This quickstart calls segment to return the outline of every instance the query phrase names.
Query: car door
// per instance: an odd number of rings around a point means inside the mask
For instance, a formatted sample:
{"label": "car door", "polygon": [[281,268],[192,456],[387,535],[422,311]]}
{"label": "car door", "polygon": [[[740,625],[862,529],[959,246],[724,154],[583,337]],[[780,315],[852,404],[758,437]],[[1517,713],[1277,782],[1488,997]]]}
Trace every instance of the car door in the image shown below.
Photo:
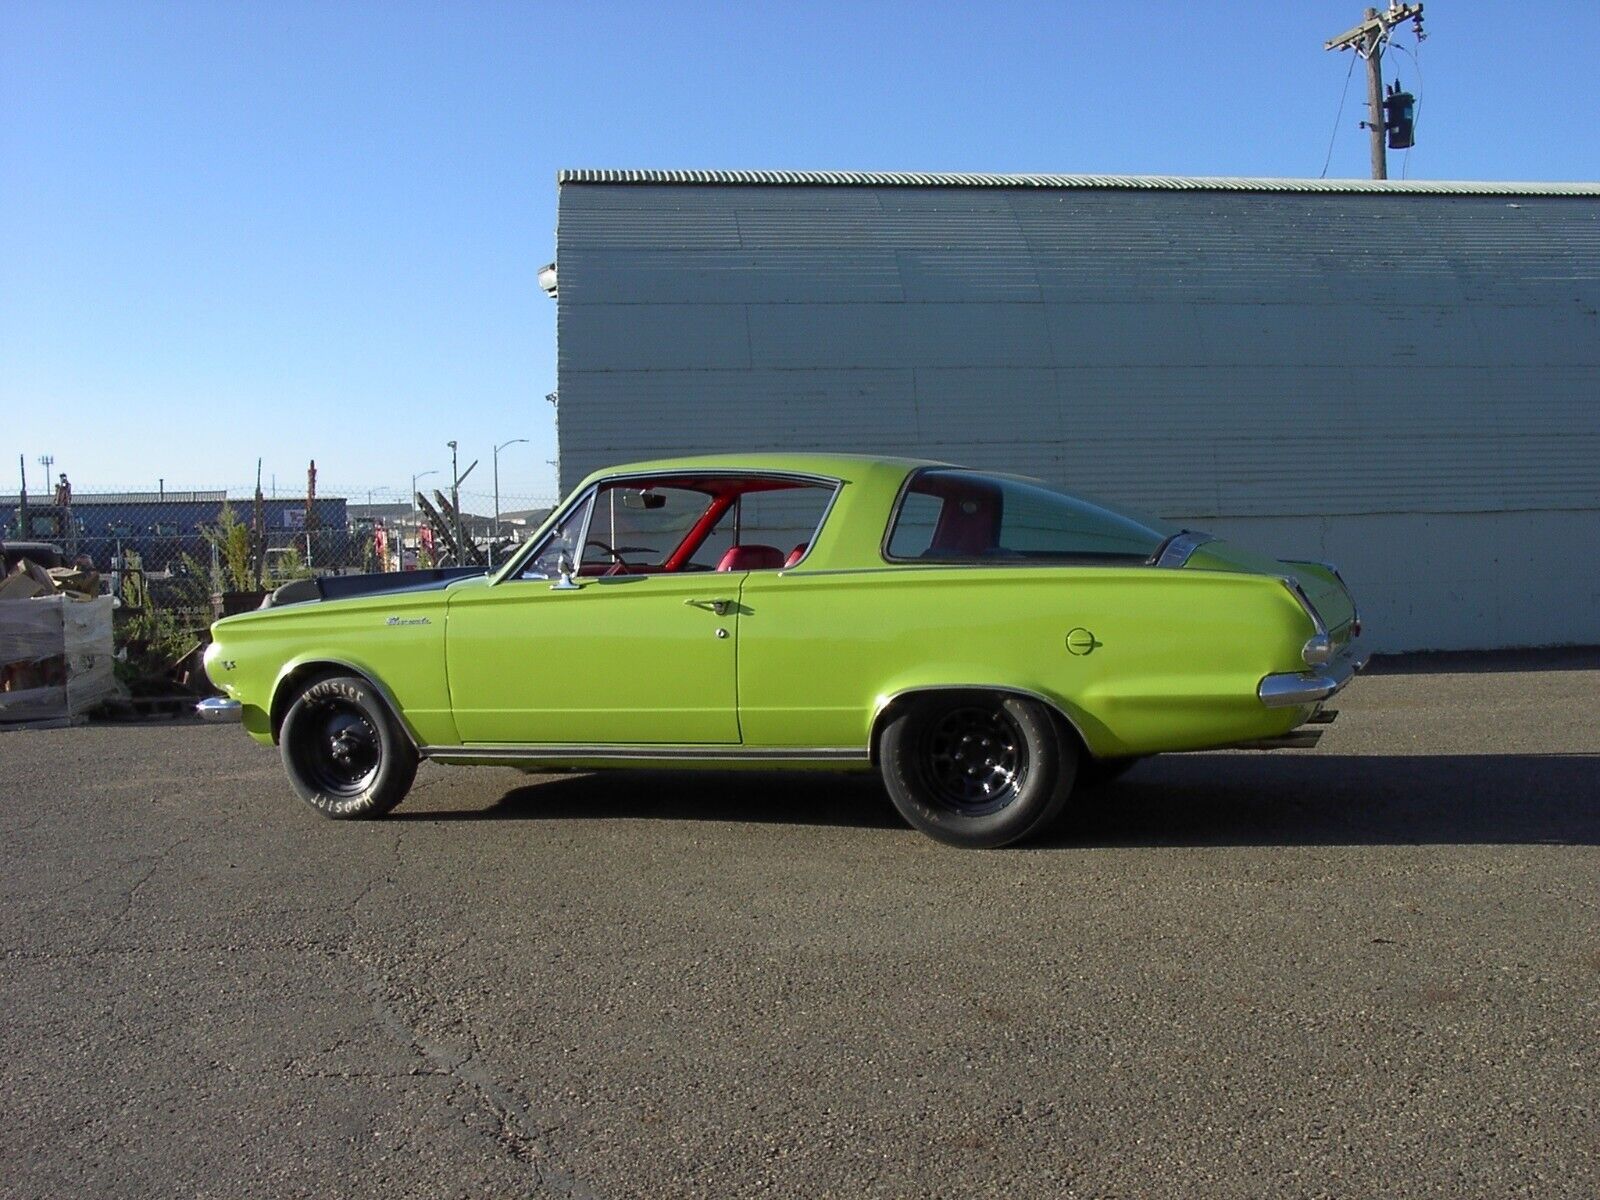
{"label": "car door", "polygon": [[455,590],[449,607],[446,646],[451,702],[462,743],[534,745],[735,744],[739,742],[736,695],[737,598],[743,572],[607,573],[606,557],[580,554],[579,572],[563,578],[558,565],[573,548],[584,545],[588,513],[575,511],[552,532],[548,551],[542,549],[523,575]]}

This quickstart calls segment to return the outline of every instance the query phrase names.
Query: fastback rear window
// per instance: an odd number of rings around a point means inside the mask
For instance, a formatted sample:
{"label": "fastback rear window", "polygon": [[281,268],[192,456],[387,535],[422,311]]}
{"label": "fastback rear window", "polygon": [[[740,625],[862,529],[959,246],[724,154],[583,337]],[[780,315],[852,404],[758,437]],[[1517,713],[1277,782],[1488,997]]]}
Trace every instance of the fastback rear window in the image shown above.
{"label": "fastback rear window", "polygon": [[892,519],[884,554],[891,560],[933,562],[1147,562],[1172,531],[1149,521],[1127,516],[1035,481],[945,468],[931,468],[918,471],[909,482]]}

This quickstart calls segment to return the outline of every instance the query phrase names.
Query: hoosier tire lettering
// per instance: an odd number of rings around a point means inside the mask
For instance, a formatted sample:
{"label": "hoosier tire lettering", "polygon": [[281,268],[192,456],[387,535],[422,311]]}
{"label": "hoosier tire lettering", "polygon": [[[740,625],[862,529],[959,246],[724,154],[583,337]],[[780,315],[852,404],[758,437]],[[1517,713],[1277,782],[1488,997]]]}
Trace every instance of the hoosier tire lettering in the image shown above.
{"label": "hoosier tire lettering", "polygon": [[363,679],[337,674],[317,679],[303,688],[288,710],[280,734],[280,752],[291,783],[301,798],[324,815],[334,819],[361,819],[382,816],[400,802],[411,786],[418,763],[417,753],[380,697]]}

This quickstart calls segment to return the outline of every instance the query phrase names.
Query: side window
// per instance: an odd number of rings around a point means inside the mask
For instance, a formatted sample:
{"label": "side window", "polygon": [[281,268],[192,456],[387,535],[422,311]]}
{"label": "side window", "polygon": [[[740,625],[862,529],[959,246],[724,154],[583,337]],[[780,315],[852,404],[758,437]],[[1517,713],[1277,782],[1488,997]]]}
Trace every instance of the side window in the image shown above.
{"label": "side window", "polygon": [[661,568],[705,514],[712,500],[706,493],[688,488],[665,486],[613,486],[600,491],[584,548],[583,562],[586,567],[608,567],[619,563],[636,568]]}
{"label": "side window", "polygon": [[765,545],[777,548],[787,560],[797,550],[804,552],[818,528],[832,494],[832,489],[811,486],[748,492],[740,498],[738,516],[738,540],[741,545]]}
{"label": "side window", "polygon": [[575,567],[577,559],[577,543],[582,534],[583,523],[594,501],[591,497],[576,507],[547,535],[543,544],[536,554],[528,560],[519,577],[523,579],[559,579],[562,560]]}

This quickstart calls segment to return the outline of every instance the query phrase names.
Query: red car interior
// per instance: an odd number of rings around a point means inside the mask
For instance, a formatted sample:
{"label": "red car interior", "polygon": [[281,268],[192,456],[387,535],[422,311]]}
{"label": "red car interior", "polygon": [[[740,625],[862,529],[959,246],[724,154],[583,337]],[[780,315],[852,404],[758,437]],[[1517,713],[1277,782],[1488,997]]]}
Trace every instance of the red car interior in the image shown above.
{"label": "red car interior", "polygon": [[[708,505],[681,542],[658,567],[639,564],[586,564],[579,574],[646,574],[679,572],[689,566],[694,556],[742,495],[757,492],[778,491],[817,486],[788,479],[749,477],[659,477],[632,482],[620,479],[610,487],[644,489],[659,487],[701,492],[708,497]],[[721,572],[784,568],[796,564],[806,551],[809,543],[800,543],[786,556],[778,547],[751,543],[732,546],[724,554],[714,570]]]}
{"label": "red car interior", "polygon": [[776,547],[759,544],[745,544],[730,547],[723,556],[716,568],[717,572],[723,572],[781,568],[785,565],[785,557],[782,551]]}

